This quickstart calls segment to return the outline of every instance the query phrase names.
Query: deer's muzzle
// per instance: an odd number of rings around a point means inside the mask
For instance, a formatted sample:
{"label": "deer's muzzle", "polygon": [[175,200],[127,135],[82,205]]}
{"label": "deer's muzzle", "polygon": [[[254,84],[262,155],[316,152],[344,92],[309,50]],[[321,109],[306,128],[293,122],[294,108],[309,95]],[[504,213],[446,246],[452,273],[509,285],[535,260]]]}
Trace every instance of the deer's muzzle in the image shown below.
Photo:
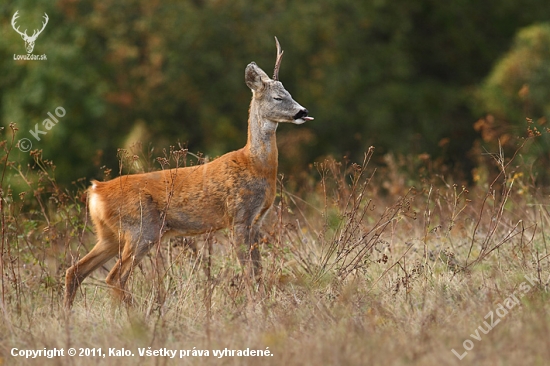
{"label": "deer's muzzle", "polygon": [[304,108],[305,109],[300,110],[293,118],[294,118],[294,123],[297,124],[301,124],[314,119],[313,117],[309,117],[308,114],[308,110]]}

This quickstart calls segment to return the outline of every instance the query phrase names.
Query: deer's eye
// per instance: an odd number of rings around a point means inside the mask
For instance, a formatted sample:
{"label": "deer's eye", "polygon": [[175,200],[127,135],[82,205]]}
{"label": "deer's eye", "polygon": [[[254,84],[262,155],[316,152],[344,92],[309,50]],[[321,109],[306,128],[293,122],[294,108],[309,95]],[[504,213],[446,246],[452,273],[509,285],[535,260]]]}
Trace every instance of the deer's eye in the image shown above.
{"label": "deer's eye", "polygon": [[274,100],[278,101],[282,101],[283,99],[279,97],[274,97]]}

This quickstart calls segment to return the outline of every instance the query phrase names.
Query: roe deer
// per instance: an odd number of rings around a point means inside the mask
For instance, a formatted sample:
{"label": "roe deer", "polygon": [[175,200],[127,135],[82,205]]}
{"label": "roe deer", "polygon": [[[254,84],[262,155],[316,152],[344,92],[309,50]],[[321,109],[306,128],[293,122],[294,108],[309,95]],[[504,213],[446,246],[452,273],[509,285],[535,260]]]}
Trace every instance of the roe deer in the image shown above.
{"label": "roe deer", "polygon": [[105,182],[92,181],[92,185],[88,190],[89,210],[97,237],[97,243],[91,251],[66,271],[65,308],[71,308],[79,284],[93,271],[118,254],[119,258],[105,280],[124,301],[132,297],[123,290],[132,270],[155,244],[168,235],[195,235],[225,228],[232,228],[234,238],[240,263],[247,269],[253,262],[252,275],[258,276],[261,272],[261,260],[258,248],[260,238],[259,225],[275,199],[278,156],[275,133],[278,123],[288,123],[301,124],[314,118],[308,116],[308,111],[294,100],[278,79],[278,73],[283,53],[276,37],[277,54],[273,80],[253,62],[245,68],[245,82],[252,91],[252,98],[249,109],[248,138],[244,148],[226,154],[206,164],[147,173],[122,176]]}

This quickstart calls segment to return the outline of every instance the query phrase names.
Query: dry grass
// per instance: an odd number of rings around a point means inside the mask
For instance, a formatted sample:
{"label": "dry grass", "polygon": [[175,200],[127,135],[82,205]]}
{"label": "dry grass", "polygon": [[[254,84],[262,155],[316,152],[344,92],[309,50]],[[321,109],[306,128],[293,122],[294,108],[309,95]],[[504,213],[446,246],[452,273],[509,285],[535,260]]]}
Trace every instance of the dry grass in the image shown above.
{"label": "dry grass", "polygon": [[[381,364],[454,365],[545,364],[550,357],[548,346],[550,317],[548,301],[549,255],[544,232],[549,225],[548,198],[532,187],[521,169],[500,155],[494,160],[500,173],[490,180],[481,180],[469,191],[433,174],[412,184],[400,169],[416,164],[419,172],[423,171],[422,162],[407,161],[402,165],[389,158],[387,168],[377,171],[369,166],[370,150],[362,164],[343,164],[328,160],[315,166],[299,185],[281,180],[279,198],[265,227],[265,242],[262,249],[264,272],[262,283],[248,283],[239,275],[241,271],[226,231],[212,236],[167,242],[155,248],[132,275],[129,288],[137,301],[133,308],[113,303],[103,279],[108,271],[98,270],[84,283],[69,314],[62,309],[64,271],[74,259],[88,251],[94,242],[80,194],[59,189],[52,175],[52,165],[36,155],[36,166],[26,169],[18,168],[9,140],[3,144],[5,172],[2,177],[2,279],[0,337],[0,364],[110,364],[291,365],[346,365]],[[10,356],[13,348],[23,349],[82,348],[125,349],[135,353],[135,357],[72,357],[28,359]],[[487,329],[490,311],[497,320],[497,309],[515,292],[518,301],[493,329],[485,334],[477,328]],[[173,359],[165,357],[139,357],[139,348],[189,350],[191,355]],[[269,350],[273,357],[214,357],[213,350]],[[450,349],[463,354],[470,343],[473,347],[460,362]],[[192,350],[209,350],[209,357],[192,355]],[[527,290],[525,276],[536,280]]]}

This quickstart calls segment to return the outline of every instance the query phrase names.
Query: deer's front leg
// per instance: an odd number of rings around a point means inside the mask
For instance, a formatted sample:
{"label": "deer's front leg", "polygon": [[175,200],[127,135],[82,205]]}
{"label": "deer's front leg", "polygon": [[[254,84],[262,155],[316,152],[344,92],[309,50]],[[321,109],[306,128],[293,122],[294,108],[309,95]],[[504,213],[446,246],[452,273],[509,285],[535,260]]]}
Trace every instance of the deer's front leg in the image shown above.
{"label": "deer's front leg", "polygon": [[237,224],[234,228],[234,236],[237,253],[239,260],[245,271],[245,273],[249,273],[251,277],[260,278],[262,266],[261,265],[261,257],[259,249],[260,239],[259,231],[258,227],[241,224]]}

